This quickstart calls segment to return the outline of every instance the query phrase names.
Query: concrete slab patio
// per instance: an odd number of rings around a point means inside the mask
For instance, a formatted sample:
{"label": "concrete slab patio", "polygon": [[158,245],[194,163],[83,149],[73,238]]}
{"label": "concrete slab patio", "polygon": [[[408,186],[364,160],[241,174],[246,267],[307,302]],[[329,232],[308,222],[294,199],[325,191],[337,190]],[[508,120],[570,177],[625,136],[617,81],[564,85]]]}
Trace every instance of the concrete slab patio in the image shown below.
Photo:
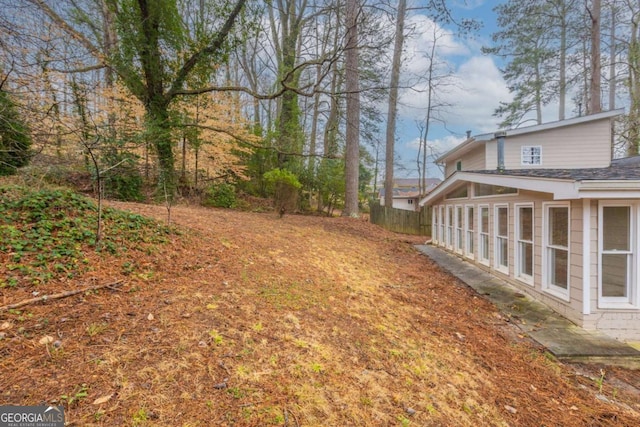
{"label": "concrete slab patio", "polygon": [[570,362],[583,362],[622,366],[635,369],[640,368],[640,351],[629,344],[619,341],[600,332],[581,328],[552,310],[547,306],[532,299],[508,283],[457,257],[431,245],[417,245],[416,248],[444,269],[474,289],[482,296],[493,302],[501,312],[510,318],[524,333],[544,347],[560,360]]}

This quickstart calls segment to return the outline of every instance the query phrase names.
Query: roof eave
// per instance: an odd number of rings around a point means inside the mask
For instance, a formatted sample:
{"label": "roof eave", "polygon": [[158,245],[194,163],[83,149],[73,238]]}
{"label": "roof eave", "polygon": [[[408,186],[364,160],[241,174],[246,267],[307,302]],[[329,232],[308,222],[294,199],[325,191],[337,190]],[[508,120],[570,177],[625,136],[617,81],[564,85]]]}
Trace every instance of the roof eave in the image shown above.
{"label": "roof eave", "polygon": [[566,178],[527,177],[511,175],[503,175],[463,172],[457,171],[431,192],[419,201],[419,205],[427,205],[445,195],[451,188],[462,182],[467,182],[502,186],[551,194],[554,200],[587,199],[601,199],[640,198],[640,180],[577,180]]}
{"label": "roof eave", "polygon": [[520,190],[525,190],[548,193],[552,194],[554,200],[563,200],[579,198],[579,193],[575,180],[568,179],[529,177],[475,173],[471,172],[463,172],[457,171],[443,182],[443,183],[422,199],[420,200],[419,205],[427,205],[432,201],[444,196],[448,190],[460,182],[467,182],[502,186],[516,188]]}

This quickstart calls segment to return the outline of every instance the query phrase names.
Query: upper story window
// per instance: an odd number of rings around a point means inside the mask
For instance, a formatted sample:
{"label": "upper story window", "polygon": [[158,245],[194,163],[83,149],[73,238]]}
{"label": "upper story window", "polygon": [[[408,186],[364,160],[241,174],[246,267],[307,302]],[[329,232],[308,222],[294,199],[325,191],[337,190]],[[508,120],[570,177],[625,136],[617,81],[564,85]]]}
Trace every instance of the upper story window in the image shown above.
{"label": "upper story window", "polygon": [[521,146],[521,165],[542,165],[541,153],[542,149],[541,146]]}

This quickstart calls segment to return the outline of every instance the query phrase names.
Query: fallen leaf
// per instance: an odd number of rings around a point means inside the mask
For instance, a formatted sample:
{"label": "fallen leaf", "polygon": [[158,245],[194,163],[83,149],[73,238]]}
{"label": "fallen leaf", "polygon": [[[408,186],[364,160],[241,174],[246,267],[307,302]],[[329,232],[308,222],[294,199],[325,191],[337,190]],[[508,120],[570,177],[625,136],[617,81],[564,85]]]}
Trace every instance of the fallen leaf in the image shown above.
{"label": "fallen leaf", "polygon": [[50,336],[47,335],[47,336],[42,337],[39,341],[40,344],[43,345],[47,345],[53,342],[54,342],[54,338]]}
{"label": "fallen leaf", "polygon": [[154,320],[154,318],[153,314],[149,313],[149,314],[147,318],[147,319],[151,321],[152,320]]}
{"label": "fallen leaf", "polygon": [[13,326],[12,325],[9,321],[2,323],[2,325],[0,325],[0,330],[4,330],[9,329]]}
{"label": "fallen leaf", "polygon": [[98,399],[94,400],[93,405],[99,405],[103,404],[107,402],[113,397],[113,393],[97,398]]}

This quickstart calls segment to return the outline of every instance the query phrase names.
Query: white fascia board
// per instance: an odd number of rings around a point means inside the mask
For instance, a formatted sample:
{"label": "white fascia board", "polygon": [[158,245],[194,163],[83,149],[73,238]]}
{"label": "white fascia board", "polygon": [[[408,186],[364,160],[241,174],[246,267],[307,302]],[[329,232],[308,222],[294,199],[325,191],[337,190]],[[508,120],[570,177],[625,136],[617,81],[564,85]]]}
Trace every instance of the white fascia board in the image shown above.
{"label": "white fascia board", "polygon": [[580,198],[609,199],[636,199],[640,198],[640,180],[589,180],[579,182],[578,187]]}
{"label": "white fascia board", "polygon": [[568,119],[524,127],[506,130],[506,137],[524,134],[537,132],[584,123],[605,119],[609,119],[624,114],[624,108],[611,110],[589,115],[581,116]]}
{"label": "white fascia board", "polygon": [[564,179],[557,179],[533,177],[526,177],[506,175],[461,173],[468,176],[467,180],[478,183],[516,188],[522,190],[526,190],[553,194],[555,200],[559,200],[574,199],[578,197],[575,181]]}
{"label": "white fascia board", "polygon": [[640,191],[640,180],[586,180],[580,182],[580,191],[601,191],[605,190]]}

